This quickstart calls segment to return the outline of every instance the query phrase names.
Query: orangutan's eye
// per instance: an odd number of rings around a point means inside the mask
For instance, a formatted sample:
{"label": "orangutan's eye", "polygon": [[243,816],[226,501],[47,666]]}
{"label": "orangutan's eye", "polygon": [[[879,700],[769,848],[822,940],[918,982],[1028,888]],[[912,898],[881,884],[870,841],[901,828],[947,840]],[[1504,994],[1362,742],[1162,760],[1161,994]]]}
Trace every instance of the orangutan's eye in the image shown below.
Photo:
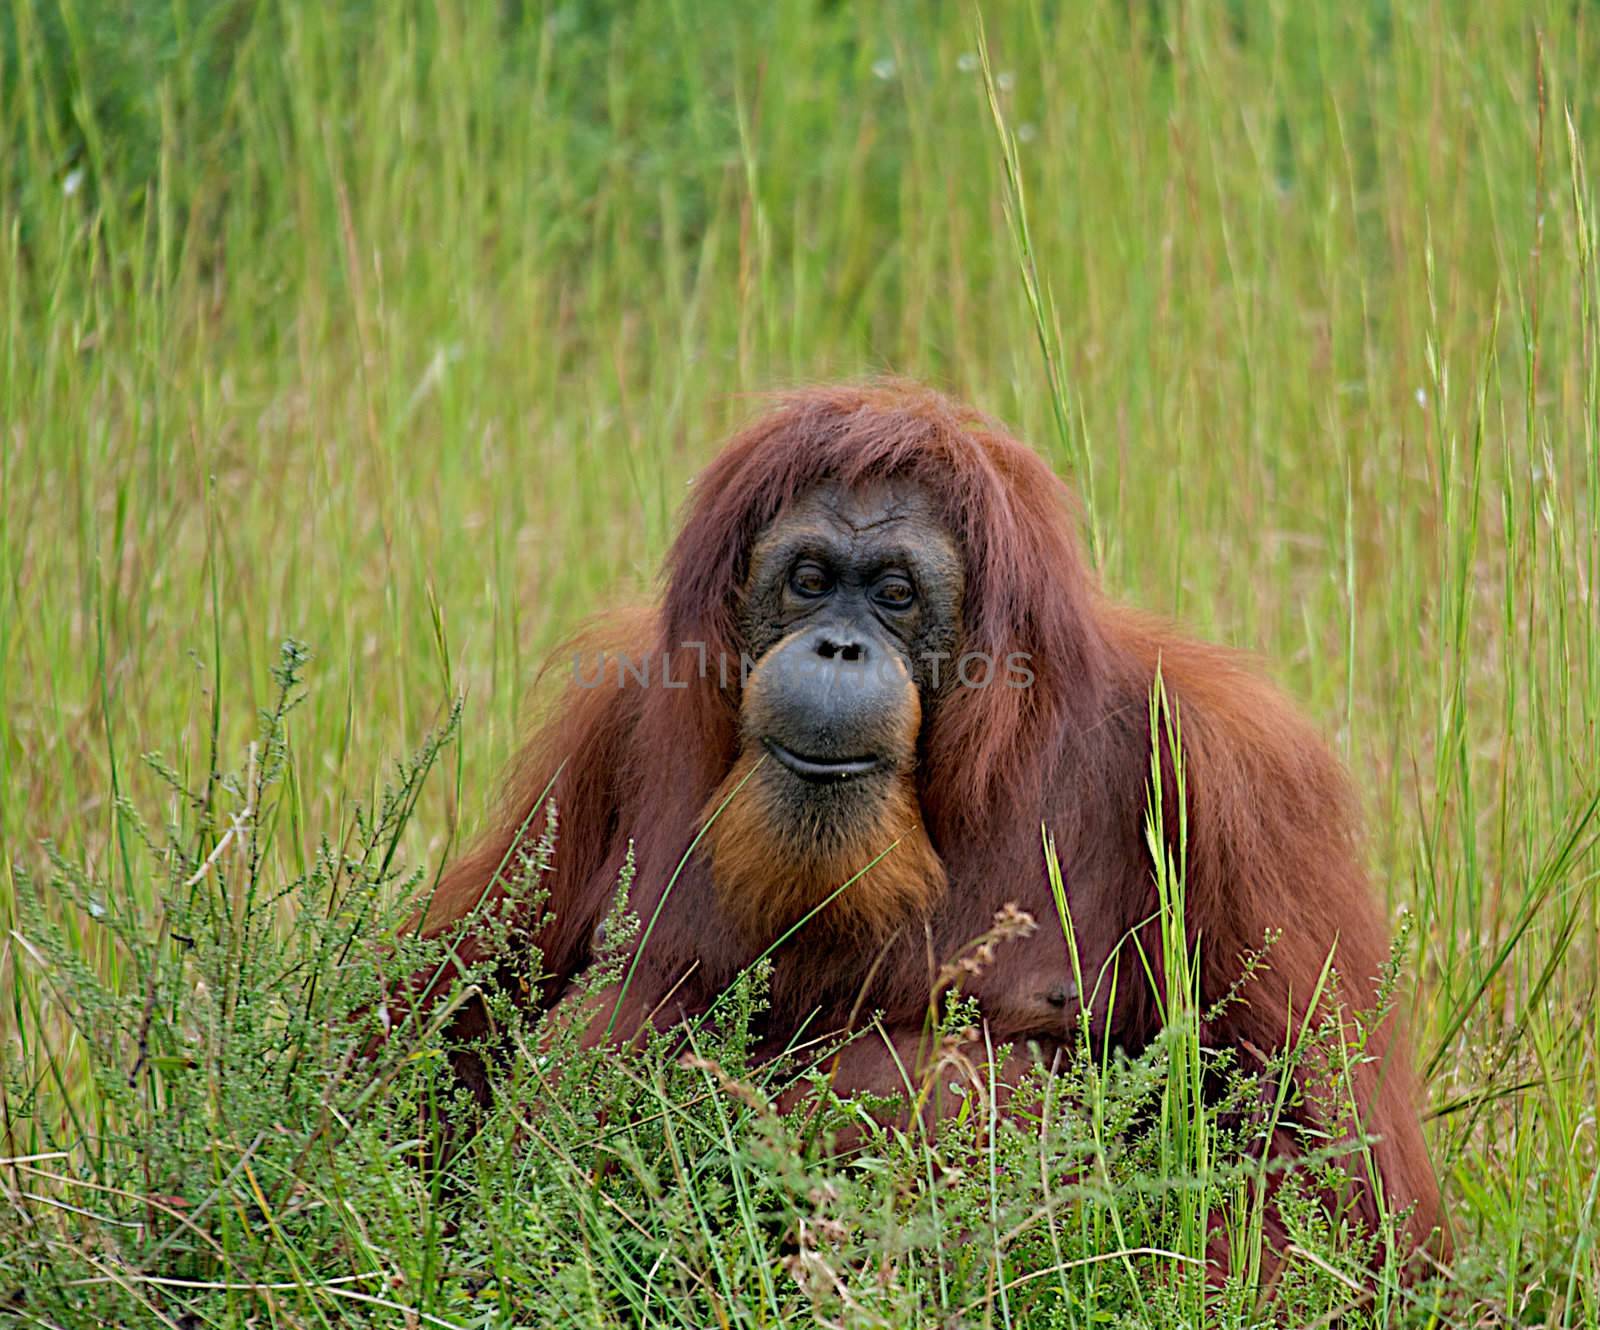
{"label": "orangutan's eye", "polygon": [[899,576],[891,576],[879,584],[874,592],[874,599],[888,609],[903,610],[909,607],[915,599],[915,590],[906,578]]}
{"label": "orangutan's eye", "polygon": [[807,561],[797,565],[790,577],[790,586],[795,593],[805,598],[816,598],[826,594],[833,588],[833,579],[826,569],[814,562]]}

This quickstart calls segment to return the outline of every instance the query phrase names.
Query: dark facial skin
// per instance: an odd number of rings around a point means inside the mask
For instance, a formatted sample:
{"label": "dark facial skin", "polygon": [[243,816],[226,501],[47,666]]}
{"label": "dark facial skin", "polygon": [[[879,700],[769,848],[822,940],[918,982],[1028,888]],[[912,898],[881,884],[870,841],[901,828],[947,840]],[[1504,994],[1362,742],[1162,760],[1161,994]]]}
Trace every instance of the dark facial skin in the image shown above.
{"label": "dark facial skin", "polygon": [[755,544],[740,614],[745,641],[757,664],[747,688],[743,727],[747,745],[761,744],[783,767],[803,782],[822,786],[908,771],[915,758],[915,739],[921,713],[953,674],[952,656],[959,638],[963,575],[959,552],[922,491],[910,481],[887,481],[851,489],[827,484],[808,493],[780,516]]}

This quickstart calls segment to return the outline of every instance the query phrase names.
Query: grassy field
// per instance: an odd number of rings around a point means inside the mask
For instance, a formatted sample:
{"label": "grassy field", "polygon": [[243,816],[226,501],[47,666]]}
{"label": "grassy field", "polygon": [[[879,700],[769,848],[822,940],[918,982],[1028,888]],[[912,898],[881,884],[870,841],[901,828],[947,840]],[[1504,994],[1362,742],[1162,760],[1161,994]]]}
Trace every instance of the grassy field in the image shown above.
{"label": "grassy field", "polygon": [[[188,0],[132,12],[94,0],[16,0],[0,21],[0,1147],[0,1314],[30,1325],[1011,1325],[1333,1323],[1600,1325],[1600,814],[1600,199],[1585,168],[1600,152],[1600,10],[1583,2],[987,5],[992,114],[973,9],[963,5],[403,3]],[[902,1141],[856,1170],[813,1162],[746,1091],[734,1041],[711,1068],[566,1066],[561,1112],[486,1135],[448,1185],[415,1166],[418,1103],[443,1091],[435,1038],[369,1072],[353,1068],[336,1017],[376,991],[399,898],[477,826],[517,735],[541,657],[587,614],[648,595],[687,481],[768,388],[888,371],[933,381],[1001,416],[1085,494],[1098,568],[1113,593],[1258,653],[1339,746],[1363,792],[1375,884],[1407,931],[1400,1003],[1410,1012],[1459,1259],[1421,1292],[1368,1281],[1348,1235],[1307,1233],[1275,1303],[1246,1275],[1207,1310],[1191,1260],[1204,1238],[1153,1172],[1227,1190],[1226,1160],[1100,1153],[1110,1128],[1057,1144],[1122,1161],[1073,1206],[1053,1205],[1044,1157],[1010,1136],[978,1163]],[[1137,1125],[1161,1059],[1061,1092]],[[653,1127],[613,1131],[619,1104]]]}

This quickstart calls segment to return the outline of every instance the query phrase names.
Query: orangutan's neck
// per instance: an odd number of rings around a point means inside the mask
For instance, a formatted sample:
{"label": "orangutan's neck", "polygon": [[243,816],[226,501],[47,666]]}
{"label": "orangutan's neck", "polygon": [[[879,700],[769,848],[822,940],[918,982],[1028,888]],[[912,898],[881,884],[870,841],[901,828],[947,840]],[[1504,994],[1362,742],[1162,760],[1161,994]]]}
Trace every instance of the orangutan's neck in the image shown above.
{"label": "orangutan's neck", "polygon": [[915,790],[909,778],[853,797],[875,801],[875,806],[853,806],[838,818],[821,811],[809,818],[784,798],[781,783],[788,777],[748,755],[742,756],[707,806],[706,817],[715,816],[704,837],[719,901],[752,944],[768,943],[826,901],[816,923],[856,937],[886,936],[911,919],[925,917],[945,891],[945,870],[927,835]]}

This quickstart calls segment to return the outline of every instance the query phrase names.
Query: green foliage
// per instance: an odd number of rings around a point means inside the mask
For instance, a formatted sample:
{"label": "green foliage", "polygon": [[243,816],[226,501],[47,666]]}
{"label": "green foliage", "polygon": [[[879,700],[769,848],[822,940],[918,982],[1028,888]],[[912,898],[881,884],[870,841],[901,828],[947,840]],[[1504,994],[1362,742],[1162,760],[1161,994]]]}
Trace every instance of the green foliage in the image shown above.
{"label": "green foliage", "polygon": [[[120,816],[162,888],[155,915],[91,869],[51,851],[52,874],[36,886],[20,873],[18,945],[44,981],[24,1034],[52,1030],[83,1046],[85,1082],[70,1102],[59,1098],[65,1068],[44,1048],[36,1062],[10,1048],[4,1064],[3,1128],[16,1195],[30,1198],[0,1221],[0,1285],[23,1316],[88,1314],[126,1324],[154,1314],[185,1281],[288,1282],[352,1258],[350,1216],[392,1206],[423,1102],[449,1083],[435,1043],[390,1041],[368,1058],[386,999],[404,978],[442,959],[441,943],[389,942],[421,884],[419,873],[400,874],[392,851],[420,784],[456,731],[455,714],[398,771],[372,808],[356,810],[352,838],[338,847],[324,840],[306,873],[283,883],[262,872],[288,773],[287,720],[296,703],[306,652],[291,641],[280,654],[277,702],[264,713],[244,771],[220,776],[217,785],[234,805],[219,836],[204,816],[213,794],[174,785],[176,817],[157,833],[125,805]],[[110,963],[111,983],[82,959],[86,947],[53,920],[64,904],[81,909]]]}
{"label": "green foliage", "polygon": [[[955,988],[943,1005],[927,1089],[962,1101],[938,1137],[899,1122],[891,1100],[839,1098],[827,1079],[828,1048],[755,1064],[750,1052],[771,966],[762,959],[694,1026],[653,1035],[635,1057],[583,1046],[585,1022],[529,1015],[481,970],[466,969],[436,1007],[406,1011],[403,996],[448,959],[452,937],[426,942],[407,935],[405,903],[426,891],[421,874],[400,870],[393,849],[422,784],[457,731],[457,711],[399,768],[373,808],[356,810],[347,846],[322,845],[306,873],[280,884],[266,870],[272,828],[294,769],[287,722],[303,696],[306,648],[286,642],[244,771],[217,778],[231,809],[213,836],[208,794],[172,783],[178,817],[157,834],[128,806],[121,817],[163,887],[154,916],[84,866],[55,853],[45,893],[24,879],[19,940],[68,1043],[81,1042],[82,1087],[64,1100],[56,1057],[6,1059],[2,1099],[12,1205],[0,1221],[0,1286],[18,1316],[49,1324],[246,1324],[261,1314],[320,1324],[812,1324],[895,1327],[940,1317],[1019,1324],[1292,1324],[1347,1301],[1383,1241],[1328,1216],[1320,1196],[1343,1183],[1350,1143],[1328,1141],[1282,1189],[1287,1228],[1305,1253],[1262,1305],[1259,1226],[1266,1152],[1293,1064],[1287,1054],[1253,1077],[1201,1042],[1197,1011],[1132,1060],[1094,1043],[1087,1026],[1052,1075],[1036,1067],[1000,1115],[963,1065],[982,1012]],[[503,903],[465,922],[536,984],[540,958],[511,931],[518,903],[542,909],[542,876],[560,850],[553,804]],[[575,1006],[603,1011],[641,935],[627,907],[631,854]],[[101,977],[46,905],[77,907],[118,958],[115,983]],[[487,996],[494,1037],[481,1046],[451,1047],[447,1015],[475,995]],[[500,1068],[485,1113],[455,1083],[450,1056],[480,1055]],[[1021,916],[977,940],[952,975],[1002,963]],[[1220,1234],[1230,1234],[1231,1279],[1211,1288],[1203,1273]],[[1308,1045],[1310,1056],[1360,1056],[1333,1024]],[[1181,921],[1182,877],[1172,877],[1162,911]]]}
{"label": "green foliage", "polygon": [[[81,1043],[86,1083],[64,1102],[56,1059],[6,1059],[3,1100],[11,1205],[0,1220],[0,1291],[23,1320],[61,1326],[145,1323],[244,1325],[265,1314],[296,1324],[919,1324],[936,1317],[1030,1325],[1218,1323],[1293,1323],[1341,1300],[1379,1241],[1332,1225],[1314,1192],[1341,1179],[1346,1150],[1329,1146],[1306,1187],[1287,1185],[1290,1232],[1319,1261],[1297,1265],[1264,1313],[1237,1243],[1237,1278],[1208,1295],[1202,1269],[1214,1233],[1194,1213],[1228,1216],[1258,1196],[1271,1118],[1255,1110],[1271,1080],[1246,1076],[1181,1023],[1131,1061],[1081,1039],[1053,1075],[1033,1071],[1001,1117],[963,1074],[959,1051],[982,1019],[971,999],[952,994],[935,1035],[948,1054],[930,1075],[965,1102],[937,1139],[896,1125],[888,1101],[839,1098],[814,1056],[753,1064],[749,1053],[771,966],[761,961],[736,982],[709,1022],[655,1036],[633,1057],[583,1047],[584,1024],[493,1000],[494,1041],[475,1051],[500,1065],[494,1102],[481,1116],[454,1083],[445,1016],[491,979],[468,969],[437,1008],[402,1014],[396,997],[446,959],[450,942],[407,937],[401,907],[427,884],[398,868],[392,849],[422,783],[456,733],[456,714],[406,761],[342,848],[324,842],[306,874],[280,884],[264,869],[272,827],[294,768],[287,723],[302,695],[305,648],[288,642],[243,772],[221,775],[227,829],[211,836],[206,793],[174,786],[179,817],[157,834],[128,806],[122,817],[163,887],[155,917],[84,866],[55,853],[45,893],[24,880],[19,938],[57,1020]],[[641,930],[625,904],[631,858],[578,1004],[607,1001]],[[53,919],[45,898],[80,908],[119,961],[109,984]],[[538,909],[541,876],[560,850],[553,807],[510,896]],[[511,909],[469,920],[535,981],[539,957],[508,933]],[[1221,1090],[1173,1119],[1171,1090],[1195,1058]],[[973,949],[973,965],[1004,963],[1005,921]],[[1196,1121],[1216,1128],[1206,1151],[1185,1148]],[[774,1106],[793,1083],[810,1087],[785,1113]]]}

